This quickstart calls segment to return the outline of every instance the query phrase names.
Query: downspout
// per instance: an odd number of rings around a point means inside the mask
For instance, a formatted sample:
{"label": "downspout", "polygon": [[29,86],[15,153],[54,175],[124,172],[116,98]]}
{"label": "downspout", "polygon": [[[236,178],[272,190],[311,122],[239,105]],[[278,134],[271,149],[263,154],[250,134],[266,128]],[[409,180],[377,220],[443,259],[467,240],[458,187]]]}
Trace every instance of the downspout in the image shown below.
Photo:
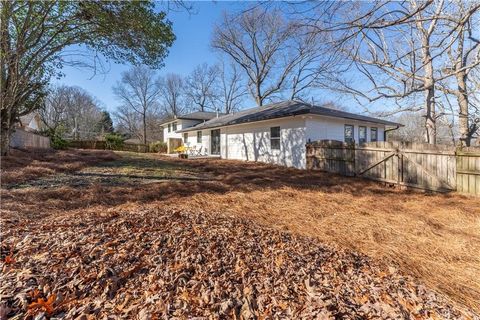
{"label": "downspout", "polygon": [[384,131],[384,141],[387,142],[387,132],[393,131],[399,129],[400,127],[400,125],[398,125],[394,128],[386,129]]}

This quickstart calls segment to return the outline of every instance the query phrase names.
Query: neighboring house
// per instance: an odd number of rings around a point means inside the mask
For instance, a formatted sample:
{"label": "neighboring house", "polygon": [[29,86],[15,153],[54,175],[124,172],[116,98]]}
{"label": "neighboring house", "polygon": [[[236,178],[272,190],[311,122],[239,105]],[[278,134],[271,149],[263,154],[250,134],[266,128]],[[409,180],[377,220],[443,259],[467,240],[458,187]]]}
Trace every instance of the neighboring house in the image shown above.
{"label": "neighboring house", "polygon": [[18,127],[25,130],[26,131],[38,131],[42,129],[42,121],[40,116],[37,112],[33,112],[31,113],[20,117],[17,126]]}
{"label": "neighboring house", "polygon": [[233,114],[224,115],[190,126],[183,125],[174,131],[177,136],[181,135],[188,146],[198,149],[202,148],[202,154],[218,155],[222,158],[264,162],[299,168],[306,168],[306,142],[326,139],[355,142],[384,141],[386,130],[399,128],[400,124],[375,118],[308,104],[296,101],[287,101],[271,104],[261,107],[249,109]]}
{"label": "neighboring house", "polygon": [[178,132],[183,129],[191,127],[209,120],[224,114],[220,114],[213,112],[203,112],[199,111],[175,117],[169,117],[162,121],[160,125],[163,129],[163,141],[167,143],[169,138],[179,139],[183,138],[182,134]]}
{"label": "neighboring house", "polygon": [[50,149],[50,139],[46,137],[35,133],[43,128],[43,123],[40,116],[37,112],[33,112],[19,118],[19,121],[15,125],[15,129],[10,138],[10,146],[14,148],[27,148],[46,149]]}

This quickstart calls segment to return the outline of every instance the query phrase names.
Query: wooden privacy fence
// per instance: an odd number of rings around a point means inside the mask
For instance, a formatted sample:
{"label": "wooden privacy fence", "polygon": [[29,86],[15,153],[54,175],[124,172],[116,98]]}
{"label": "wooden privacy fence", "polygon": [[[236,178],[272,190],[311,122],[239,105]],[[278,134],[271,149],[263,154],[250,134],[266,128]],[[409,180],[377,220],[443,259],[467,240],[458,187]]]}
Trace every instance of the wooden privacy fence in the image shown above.
{"label": "wooden privacy fence", "polygon": [[357,176],[399,185],[443,192],[456,191],[480,195],[480,148],[466,148],[459,150],[446,146],[412,143],[386,142],[372,142],[359,145],[349,144],[338,141],[324,140],[307,144],[307,168],[337,173],[348,176]]}
{"label": "wooden privacy fence", "polygon": [[[69,140],[69,147],[75,148],[86,149],[96,149],[105,150],[109,149],[107,146],[106,141],[88,140]],[[127,151],[143,153],[149,152],[149,145],[139,144],[124,143],[121,147],[114,149],[120,151]]]}
{"label": "wooden privacy fence", "polygon": [[26,131],[20,128],[16,128],[16,129],[12,134],[10,141],[10,146],[16,148],[27,148],[46,149],[50,149],[50,138],[32,132]]}

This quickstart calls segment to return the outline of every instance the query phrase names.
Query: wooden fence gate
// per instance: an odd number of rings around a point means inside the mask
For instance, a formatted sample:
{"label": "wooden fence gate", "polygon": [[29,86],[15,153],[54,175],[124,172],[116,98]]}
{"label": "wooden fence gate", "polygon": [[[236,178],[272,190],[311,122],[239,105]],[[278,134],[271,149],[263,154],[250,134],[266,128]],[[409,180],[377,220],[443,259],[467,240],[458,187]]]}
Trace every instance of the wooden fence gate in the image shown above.
{"label": "wooden fence gate", "polygon": [[307,144],[307,169],[317,169],[349,176],[358,176],[394,184],[430,190],[447,192],[456,190],[466,193],[480,194],[480,152],[469,150],[458,151],[451,147],[425,144],[388,142],[374,142],[358,145],[348,144],[338,141],[325,140]]}

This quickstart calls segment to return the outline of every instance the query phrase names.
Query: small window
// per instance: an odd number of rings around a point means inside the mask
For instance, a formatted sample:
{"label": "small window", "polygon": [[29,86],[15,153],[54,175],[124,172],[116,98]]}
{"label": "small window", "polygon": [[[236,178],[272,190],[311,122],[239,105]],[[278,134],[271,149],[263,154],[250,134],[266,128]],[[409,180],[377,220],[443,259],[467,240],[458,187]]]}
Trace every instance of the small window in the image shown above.
{"label": "small window", "polygon": [[346,124],[344,128],[344,138],[345,142],[354,142],[354,126],[352,125],[348,125]]}
{"label": "small window", "polygon": [[202,143],[202,131],[197,131],[197,143],[200,143],[198,144]]}
{"label": "small window", "polygon": [[174,133],[177,129],[177,124],[175,121],[172,125]]}
{"label": "small window", "polygon": [[171,125],[169,122],[168,127],[168,132],[171,132]]}
{"label": "small window", "polygon": [[371,135],[370,133],[371,138],[371,142],[375,142],[378,141],[378,131],[376,127],[372,127],[371,130]]}
{"label": "small window", "polygon": [[184,144],[187,144],[188,140],[188,133],[184,133],[183,136]]}
{"label": "small window", "polygon": [[271,149],[274,150],[280,150],[280,127],[271,127],[270,130],[270,135]]}
{"label": "small window", "polygon": [[367,142],[367,128],[364,126],[359,126],[359,143],[363,143]]}

